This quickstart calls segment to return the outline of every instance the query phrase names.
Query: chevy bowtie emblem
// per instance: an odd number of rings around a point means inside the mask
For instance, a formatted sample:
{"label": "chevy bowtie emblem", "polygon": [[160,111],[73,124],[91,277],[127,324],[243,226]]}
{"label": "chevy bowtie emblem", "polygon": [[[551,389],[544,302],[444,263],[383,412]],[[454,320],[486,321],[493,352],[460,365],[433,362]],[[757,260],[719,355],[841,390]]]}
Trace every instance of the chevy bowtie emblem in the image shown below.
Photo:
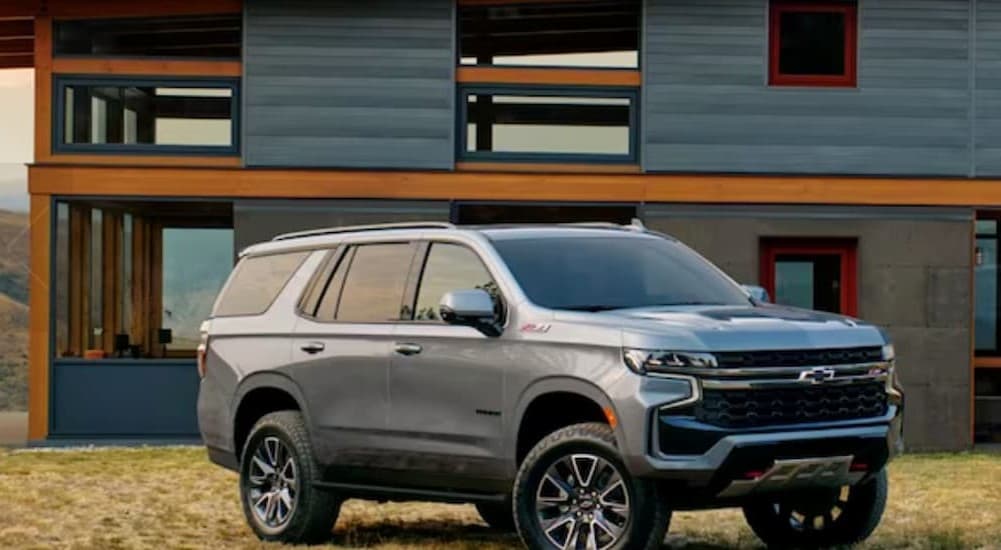
{"label": "chevy bowtie emblem", "polygon": [[800,372],[798,380],[803,381],[808,381],[814,384],[819,384],[834,379],[836,375],[835,369],[819,367],[809,370]]}

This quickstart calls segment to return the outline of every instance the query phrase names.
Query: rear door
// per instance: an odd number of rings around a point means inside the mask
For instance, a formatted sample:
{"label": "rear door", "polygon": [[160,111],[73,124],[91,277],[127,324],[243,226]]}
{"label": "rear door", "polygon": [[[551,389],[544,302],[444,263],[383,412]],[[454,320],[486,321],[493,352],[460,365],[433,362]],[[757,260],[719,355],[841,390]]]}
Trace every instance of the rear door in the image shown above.
{"label": "rear door", "polygon": [[313,286],[306,291],[292,349],[296,377],[310,405],[311,420],[319,435],[316,445],[323,462],[353,470],[373,470],[384,466],[387,431],[389,364],[395,324],[400,318],[407,278],[416,245],[408,242],[350,244],[336,252]]}
{"label": "rear door", "polygon": [[[413,319],[401,321],[395,334],[391,370],[389,427],[394,434],[394,445],[410,467],[439,475],[426,478],[425,482],[453,486],[458,482],[503,478],[504,470],[501,461],[501,439],[504,419],[501,414],[504,384],[504,364],[503,339],[488,337],[472,327],[448,325],[440,320],[439,303],[446,291],[484,289],[496,297],[498,315],[502,315],[502,301],[497,284],[476,252],[466,245],[454,242],[432,242],[421,247],[427,254],[419,256],[414,269],[415,290]],[[473,487],[487,488],[477,481]]]}

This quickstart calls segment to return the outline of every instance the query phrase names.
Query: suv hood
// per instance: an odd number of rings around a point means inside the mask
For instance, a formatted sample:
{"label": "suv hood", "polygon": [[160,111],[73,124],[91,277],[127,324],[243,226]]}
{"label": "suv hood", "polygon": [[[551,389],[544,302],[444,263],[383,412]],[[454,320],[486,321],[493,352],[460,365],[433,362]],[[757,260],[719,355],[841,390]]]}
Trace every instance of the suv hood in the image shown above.
{"label": "suv hood", "polygon": [[848,317],[787,307],[766,304],[755,306],[687,306],[620,310],[588,314],[560,312],[556,314],[557,320],[591,323],[607,326],[612,323],[622,329],[622,346],[648,349],[671,349],[687,351],[734,351],[838,348],[880,346],[888,342],[880,329],[870,324]]}

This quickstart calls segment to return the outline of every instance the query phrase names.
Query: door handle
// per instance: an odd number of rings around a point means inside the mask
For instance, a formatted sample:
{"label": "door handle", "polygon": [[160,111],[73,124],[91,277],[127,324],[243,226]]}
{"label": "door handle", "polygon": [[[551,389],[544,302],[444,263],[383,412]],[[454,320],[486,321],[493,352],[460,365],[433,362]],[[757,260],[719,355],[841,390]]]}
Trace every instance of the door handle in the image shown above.
{"label": "door handle", "polygon": [[423,349],[421,345],[412,343],[396,343],[394,347],[394,351],[399,354],[407,356],[415,355],[421,353]]}
{"label": "door handle", "polygon": [[316,354],[321,352],[325,349],[325,345],[321,342],[311,342],[301,346],[302,351],[306,352],[308,354]]}

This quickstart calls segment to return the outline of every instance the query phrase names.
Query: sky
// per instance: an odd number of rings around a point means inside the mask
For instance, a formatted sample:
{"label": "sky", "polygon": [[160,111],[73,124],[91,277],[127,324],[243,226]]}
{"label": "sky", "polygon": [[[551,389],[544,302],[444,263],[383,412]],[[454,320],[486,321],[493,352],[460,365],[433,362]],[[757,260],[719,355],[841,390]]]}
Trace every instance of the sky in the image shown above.
{"label": "sky", "polygon": [[33,154],[33,114],[34,110],[33,83],[33,69],[2,69],[0,73],[0,209],[17,210],[27,210],[28,200],[26,185],[27,175],[25,164],[31,161]]}

